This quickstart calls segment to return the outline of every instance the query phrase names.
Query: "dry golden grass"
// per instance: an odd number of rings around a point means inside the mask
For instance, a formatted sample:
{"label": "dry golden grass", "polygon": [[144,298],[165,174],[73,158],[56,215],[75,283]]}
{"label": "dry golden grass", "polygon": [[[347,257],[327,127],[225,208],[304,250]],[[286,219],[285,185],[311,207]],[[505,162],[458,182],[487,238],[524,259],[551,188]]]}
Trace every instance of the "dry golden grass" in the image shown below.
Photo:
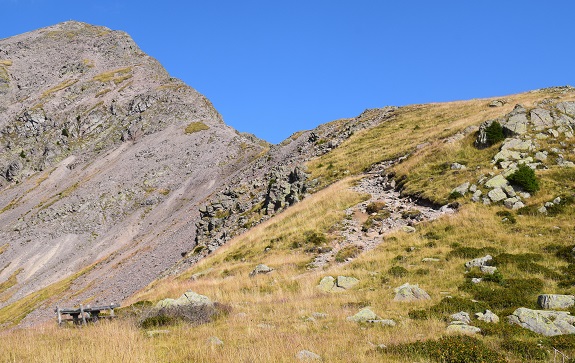
{"label": "dry golden grass", "polygon": [[[534,253],[542,256],[541,266],[557,271],[567,263],[544,249],[551,244],[566,246],[575,244],[573,225],[574,206],[554,217],[516,215],[516,224],[505,223],[497,213],[502,207],[462,202],[459,213],[416,225],[416,233],[396,232],[382,237],[382,244],[347,264],[331,264],[320,270],[309,270],[305,268],[314,256],[292,245],[304,239],[306,230],[322,233],[329,237],[344,216],[344,209],[366,199],[348,188],[358,177],[344,177],[343,169],[357,175],[376,162],[409,152],[412,157],[393,168],[397,175],[408,175],[407,190],[433,200],[443,200],[454,185],[488,172],[495,147],[479,151],[473,148],[471,135],[450,145],[440,141],[466,127],[508,113],[517,102],[528,106],[545,97],[572,97],[572,93],[560,94],[535,92],[507,97],[509,104],[500,108],[488,108],[489,99],[406,107],[399,112],[395,119],[373,129],[358,133],[335,150],[310,164],[314,176],[323,178],[324,184],[336,182],[230,242],[181,275],[158,280],[129,299],[128,304],[146,300],[153,301],[168,297],[177,297],[187,290],[192,290],[231,307],[231,313],[208,324],[195,327],[183,324],[166,328],[170,333],[150,337],[131,320],[120,320],[80,329],[73,329],[45,326],[35,330],[16,330],[3,335],[0,361],[45,362],[105,362],[109,361],[166,362],[292,362],[296,353],[304,349],[318,353],[326,362],[402,362],[412,359],[377,353],[374,348],[380,344],[391,345],[437,338],[445,334],[446,322],[442,319],[415,320],[408,317],[409,311],[429,308],[448,296],[472,299],[471,294],[459,288],[465,281],[465,258],[453,257],[448,254],[458,246],[478,248],[489,247],[500,253]],[[530,204],[541,204],[562,193],[573,193],[574,170],[556,167],[537,172],[541,180],[541,191],[528,200]],[[556,282],[540,273],[527,273],[515,264],[499,267],[505,279],[533,277],[544,281],[543,292],[575,294],[575,287],[558,289]],[[357,287],[342,293],[323,293],[315,287],[325,275],[354,276],[361,281]],[[393,303],[394,288],[407,282],[418,284],[430,294],[432,300],[416,303]],[[360,325],[345,320],[364,306],[370,306],[380,317],[397,320],[397,327]],[[251,270],[260,262],[276,269],[271,274],[248,277]],[[498,349],[503,336],[480,337],[491,348]],[[453,172],[443,166],[453,162],[466,162],[467,171]],[[402,277],[393,276],[388,270],[394,266],[401,266],[408,272]],[[225,342],[221,347],[207,341],[214,335]],[[309,319],[315,312],[326,313],[326,318]],[[508,354],[509,362],[521,362],[521,358]],[[421,262],[426,257],[438,258],[440,262]],[[429,142],[427,146],[415,151],[415,144]],[[364,117],[374,117],[376,111],[364,113]],[[518,335],[517,339],[533,339]],[[321,165],[331,165],[330,171]]]}
{"label": "dry golden grass", "polygon": [[96,81],[103,82],[101,83],[113,82],[117,85],[128,79],[132,77],[132,66],[126,67],[102,73],[93,77],[93,80]]}
{"label": "dry golden grass", "polygon": [[62,82],[59,84],[47,90],[42,93],[41,98],[45,98],[54,93],[67,88],[73,85],[79,81],[76,79],[71,79]]}

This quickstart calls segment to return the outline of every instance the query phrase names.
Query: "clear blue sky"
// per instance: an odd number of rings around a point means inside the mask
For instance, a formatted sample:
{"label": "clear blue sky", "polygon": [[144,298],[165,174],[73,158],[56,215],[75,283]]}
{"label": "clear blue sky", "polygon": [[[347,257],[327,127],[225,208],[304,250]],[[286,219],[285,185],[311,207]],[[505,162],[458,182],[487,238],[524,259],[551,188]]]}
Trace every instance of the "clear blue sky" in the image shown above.
{"label": "clear blue sky", "polygon": [[297,130],[310,129],[324,122],[357,115],[367,108],[497,96],[552,86],[575,85],[575,0],[516,0],[448,1],[324,0],[258,1],[246,0],[198,1],[29,0],[0,0],[0,38],[6,37],[72,19],[128,32],[145,52],[159,60],[173,76],[181,79],[208,97],[223,116],[226,123],[241,131],[250,132],[273,143],[279,142]]}

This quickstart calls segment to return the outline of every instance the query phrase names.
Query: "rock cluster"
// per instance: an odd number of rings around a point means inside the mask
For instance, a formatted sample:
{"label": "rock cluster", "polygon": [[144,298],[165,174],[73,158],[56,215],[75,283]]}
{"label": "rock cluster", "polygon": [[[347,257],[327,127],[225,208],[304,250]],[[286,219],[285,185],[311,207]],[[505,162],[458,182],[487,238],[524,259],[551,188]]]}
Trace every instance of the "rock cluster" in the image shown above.
{"label": "rock cluster", "polygon": [[404,302],[411,302],[423,300],[429,300],[430,298],[429,294],[424,290],[420,288],[417,284],[413,285],[407,283],[393,290],[396,294],[393,301]]}
{"label": "rock cluster", "polygon": [[[481,176],[476,182],[465,182],[452,190],[452,196],[464,196],[468,192],[472,193],[471,201],[487,204],[494,203],[502,203],[509,209],[518,209],[525,206],[524,200],[529,198],[530,194],[509,183],[507,177],[516,171],[519,165],[524,164],[533,169],[544,168],[554,164],[564,167],[575,167],[575,163],[566,158],[567,153],[575,153],[572,142],[570,151],[567,147],[568,142],[574,138],[575,122],[575,101],[565,101],[554,105],[542,104],[530,110],[518,104],[513,111],[500,119],[486,121],[480,125],[475,144],[479,149],[492,145],[488,139],[488,129],[496,122],[500,124],[505,138],[498,152],[491,158],[495,169],[500,171]],[[563,149],[554,148],[547,150],[540,145],[542,140],[556,140],[560,138],[566,141],[559,141]],[[465,167],[457,165],[458,170]],[[557,155],[553,160],[550,155]]]}

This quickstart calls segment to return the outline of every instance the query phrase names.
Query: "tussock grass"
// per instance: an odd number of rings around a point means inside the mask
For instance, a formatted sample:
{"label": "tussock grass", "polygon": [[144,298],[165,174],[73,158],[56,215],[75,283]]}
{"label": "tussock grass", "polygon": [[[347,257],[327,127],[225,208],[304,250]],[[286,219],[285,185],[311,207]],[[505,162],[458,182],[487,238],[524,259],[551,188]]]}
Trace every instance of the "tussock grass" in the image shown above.
{"label": "tussock grass", "polygon": [[102,73],[93,77],[93,81],[98,81],[104,83],[113,82],[117,85],[130,78],[133,76],[132,71],[132,66],[118,69]]}
{"label": "tussock grass", "polygon": [[188,124],[184,130],[184,131],[186,134],[190,134],[209,129],[209,126],[202,122],[193,122],[189,124]]}
{"label": "tussock grass", "polygon": [[42,93],[41,98],[44,98],[49,96],[54,93],[67,88],[73,85],[79,81],[76,79],[70,79],[65,81],[64,81],[57,85],[47,90]]}

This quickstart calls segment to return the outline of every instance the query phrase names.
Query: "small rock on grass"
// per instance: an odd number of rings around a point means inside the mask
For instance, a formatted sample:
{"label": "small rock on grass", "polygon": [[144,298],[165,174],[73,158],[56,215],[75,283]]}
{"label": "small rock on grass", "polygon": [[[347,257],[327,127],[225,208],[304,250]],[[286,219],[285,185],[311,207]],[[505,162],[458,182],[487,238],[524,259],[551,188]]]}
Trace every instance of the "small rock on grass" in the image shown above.
{"label": "small rock on grass", "polygon": [[317,354],[307,350],[300,350],[296,355],[296,359],[300,360],[301,361],[320,361],[322,357]]}

